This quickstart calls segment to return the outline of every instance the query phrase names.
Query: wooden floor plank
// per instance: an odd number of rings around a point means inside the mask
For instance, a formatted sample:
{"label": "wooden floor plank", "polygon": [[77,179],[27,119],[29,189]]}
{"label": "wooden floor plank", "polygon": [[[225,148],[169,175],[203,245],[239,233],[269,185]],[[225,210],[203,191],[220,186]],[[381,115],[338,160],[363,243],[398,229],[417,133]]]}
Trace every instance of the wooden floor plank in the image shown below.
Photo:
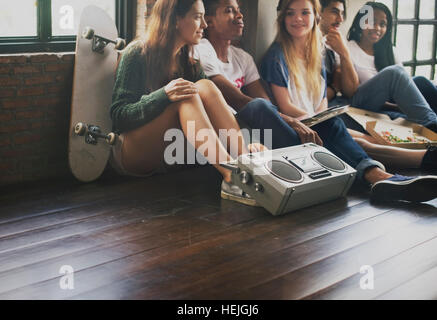
{"label": "wooden floor plank", "polygon": [[[35,263],[0,273],[0,293],[4,293],[27,285],[59,277],[59,268],[64,265],[70,265],[76,270],[83,270],[128,257],[132,255],[163,247],[163,251],[171,245],[185,246],[190,244],[199,234],[212,233],[220,228],[216,225],[200,219],[193,219],[192,213],[201,215],[213,209],[202,207],[190,208],[190,212],[185,217],[181,217],[170,220],[157,218],[134,225],[126,226],[113,230],[109,230],[99,237],[99,242],[95,241],[94,246],[74,252],[69,252]],[[29,274],[34,274],[31,279],[25,276]],[[181,211],[182,215],[189,212]],[[3,297],[9,297],[8,292]]]}
{"label": "wooden floor plank", "polygon": [[[237,205],[228,201],[222,201],[219,214],[214,213],[210,214],[206,211],[203,218],[207,220],[215,220],[222,224],[228,225],[232,222],[241,222],[246,217],[250,217],[254,218],[254,213],[258,216],[267,218],[271,218],[263,209],[254,210],[253,208]],[[29,249],[30,250],[24,249],[23,251],[17,250],[13,250],[14,260],[6,254],[0,254],[0,271],[4,270],[4,266],[12,261],[16,261],[19,257],[26,257],[25,261],[28,262],[33,260],[28,258],[33,254],[38,253],[39,249],[37,245],[36,245]],[[347,218],[336,218],[336,220],[343,219],[343,223],[352,223],[368,216],[364,210],[358,210],[351,214],[347,214]],[[293,218],[298,220],[300,215],[306,219],[308,217],[312,217],[316,220],[317,215],[307,215],[308,211],[306,210],[293,214]],[[329,214],[330,210],[329,206],[340,210],[341,206],[336,203],[326,205],[326,212],[320,212],[320,215]],[[44,252],[50,252],[49,248],[56,247],[56,240],[52,247],[51,241],[48,241],[49,246],[43,245],[41,251]],[[66,242],[62,241],[59,245],[69,248],[73,245],[68,242],[66,237]],[[188,201],[197,204],[195,199],[184,197],[184,201]],[[80,239],[79,235],[72,238],[73,240],[78,243]],[[44,258],[45,256],[37,258],[36,255],[33,259],[37,261]],[[15,264],[15,267],[20,267],[24,262]],[[150,211],[157,215],[158,213],[154,211],[152,206]],[[352,205],[356,202],[348,202],[348,205]],[[278,218],[272,218],[272,224],[276,219]],[[331,220],[330,223],[335,223],[335,220]],[[352,217],[352,221],[348,219]]]}
{"label": "wooden floor plank", "polygon": [[378,299],[387,300],[437,300],[437,291],[436,287],[437,281],[437,265],[435,267],[402,285],[383,295],[378,297]]}
{"label": "wooden floor plank", "polygon": [[[190,285],[194,272],[194,277],[203,277],[206,270],[213,272],[221,271],[223,262],[229,260],[229,263],[234,264],[240,260],[243,265],[247,265],[247,261],[250,257],[252,250],[258,249],[261,256],[270,248],[264,243],[269,242],[272,250],[280,251],[287,242],[287,237],[295,224],[296,228],[300,228],[302,242],[312,234],[304,232],[315,225],[332,231],[333,225],[326,221],[315,221],[307,214],[299,218],[307,217],[307,224],[298,224],[294,223],[291,214],[280,221],[276,218],[272,218],[275,224],[282,230],[283,235],[277,231],[270,232],[268,237],[257,235],[255,239],[242,240],[237,238],[233,239],[226,245],[215,243],[213,247],[209,246],[204,250],[194,251],[191,246],[178,251],[175,257],[166,258],[150,263],[149,255],[137,255],[129,258],[129,264],[125,261],[117,261],[95,268],[76,273],[79,280],[89,287],[83,288],[84,292],[91,290],[93,285],[98,287],[109,284],[112,288],[111,292],[116,294],[118,284],[125,286],[124,280],[130,282],[132,277],[144,279],[136,285],[141,287],[141,291],[148,288],[156,294],[164,287],[171,288],[172,284],[165,283],[166,279],[174,280],[184,286]],[[17,291],[14,296],[40,294],[47,291],[49,287],[56,285],[58,280],[53,280],[46,283],[39,284]],[[368,208],[361,205],[350,209],[358,213],[370,215]],[[349,223],[356,223],[359,218],[350,212]],[[347,221],[337,217],[337,227],[341,227]],[[119,274],[121,282],[115,283],[114,272]],[[101,294],[105,295],[109,289],[103,288]],[[94,284],[87,279],[99,279],[99,284],[94,280]],[[386,212],[388,208],[380,209],[379,214]],[[74,289],[76,295],[83,292],[78,289]],[[320,234],[320,230],[311,236],[316,237]],[[245,228],[246,233],[251,234],[250,229]],[[283,242],[278,240],[281,236],[285,238]],[[289,219],[291,220],[290,225],[284,223]],[[233,271],[233,267],[228,267],[229,272]],[[100,274],[100,277],[96,278],[96,274]],[[298,240],[294,238],[289,241]],[[239,268],[239,272],[244,271]],[[169,274],[174,275],[169,278]],[[164,272],[167,276],[163,277]],[[158,288],[154,289],[159,284]]]}
{"label": "wooden floor plank", "polygon": [[[147,207],[126,208],[123,212],[112,208],[90,218],[66,223],[45,228],[39,230],[0,239],[0,245],[9,249],[0,253],[0,272],[13,268],[21,267],[25,264],[30,264],[49,259],[61,252],[67,254],[105,243],[114,239],[123,239],[130,235],[135,234],[137,226],[150,225],[146,228],[153,228],[162,224],[173,225],[189,219],[193,219],[195,214],[200,216],[207,215],[218,209],[209,207],[199,210],[199,206],[188,203],[179,199],[172,199],[171,203],[166,200],[153,202]],[[32,242],[26,246],[21,246],[27,238]],[[184,213],[179,216],[172,218],[179,213]],[[166,220],[155,218],[164,218],[171,217]]]}
{"label": "wooden floor plank", "polygon": [[[230,247],[220,260],[209,266],[204,273],[193,275],[183,273],[183,270],[190,270],[193,259],[189,261],[180,261],[177,267],[173,267],[172,274],[181,274],[182,278],[178,278],[178,282],[185,282],[185,285],[177,287],[166,281],[160,281],[150,288],[144,284],[138,292],[140,298],[154,298],[158,296],[174,299],[194,298],[199,300],[203,295],[216,299],[229,298],[229,292],[234,292],[264,282],[305,266],[380,236],[396,228],[412,223],[417,217],[397,211],[393,211],[359,223],[298,244],[293,243],[288,246],[281,246],[280,250],[271,250],[267,244],[270,239],[261,237],[259,241],[252,245],[247,243],[235,245],[238,248]],[[164,287],[171,288],[160,294]],[[240,258],[229,259],[233,255]],[[242,251],[248,252],[245,256]]]}
{"label": "wooden floor plank", "polygon": [[193,191],[193,187],[199,190],[214,188],[218,191],[220,179],[215,172],[208,168],[199,168],[196,170],[191,170],[175,173],[172,177],[171,183],[169,183],[169,177],[165,175],[158,175],[145,179],[126,179],[116,180],[105,183],[99,180],[95,182],[87,184],[75,184],[73,187],[54,191],[43,196],[39,193],[35,196],[28,198],[24,195],[18,199],[6,200],[0,201],[0,224],[54,212],[72,209],[86,205],[108,200],[122,198],[126,200],[146,197],[150,199],[160,199],[174,195],[178,195],[187,190]]}
{"label": "wooden floor plank", "polygon": [[[91,184],[65,182],[33,188],[9,190],[0,195],[0,299],[216,299],[220,298],[253,299],[285,299],[306,298],[311,299],[407,297],[412,291],[414,297],[433,298],[435,292],[430,284],[436,276],[437,256],[435,248],[437,239],[437,198],[426,205],[396,203],[382,204],[369,203],[367,190],[354,186],[346,199],[340,199],[297,211],[281,217],[274,217],[261,208],[252,208],[219,198],[221,177],[214,168],[208,166],[145,179],[105,177]],[[355,290],[360,278],[357,267],[362,264],[370,264],[374,267],[376,288],[371,291]],[[61,290],[59,268],[63,265],[74,266],[75,290]]]}
{"label": "wooden floor plank", "polygon": [[[21,199],[14,200],[8,203],[0,202],[1,213],[0,218],[0,224],[18,221],[31,217],[35,217],[47,214],[78,208],[107,199],[111,199],[113,194],[116,192],[116,186],[112,184],[104,188],[99,189],[94,185],[89,185],[83,184],[75,187],[71,190],[58,190],[49,194],[39,195],[28,199],[26,195]],[[120,185],[119,193],[124,188]],[[115,191],[111,193],[112,189]]]}
{"label": "wooden floor plank", "polygon": [[32,233],[42,229],[53,228],[60,225],[97,216],[109,211],[120,211],[126,208],[127,206],[119,201],[107,201],[103,203],[96,203],[65,210],[65,209],[40,215],[29,217],[26,219],[11,221],[6,223],[0,224],[0,239],[16,236],[24,235],[27,233]]}
{"label": "wooden floor plank", "polygon": [[[151,210],[146,210],[138,208],[127,208],[120,212],[117,208],[100,214],[76,221],[63,223],[56,225],[13,235],[6,237],[0,238],[0,254],[31,246],[35,246],[47,242],[74,236],[87,232],[96,232],[100,230],[104,230],[116,225],[120,226],[135,221],[147,219],[157,208],[161,209],[162,203],[158,206],[151,206]],[[171,206],[171,210],[181,210],[185,207],[189,206],[187,203],[179,201],[172,201],[172,203],[165,202],[166,206]]]}
{"label": "wooden floor plank", "polygon": [[[149,215],[153,212],[159,214],[161,206],[164,211],[170,208],[173,210],[178,210],[184,206],[188,206],[190,204],[182,199],[186,198],[191,194],[195,194],[201,190],[206,190],[200,186],[199,187],[181,191],[173,198],[167,196],[167,192],[160,191],[162,194],[158,197],[154,193],[143,195],[144,190],[134,191],[139,189],[130,190],[124,190],[129,194],[121,201],[112,198],[84,207],[66,210],[56,210],[55,212],[33,215],[26,218],[7,222],[0,223],[0,254],[5,250],[9,251],[17,249],[14,246],[20,246],[26,243],[30,243],[34,245],[38,243],[38,235],[46,241],[50,240],[53,237],[58,238],[63,234],[68,236],[71,228],[76,230],[81,229],[86,233],[87,229],[86,224],[91,224],[90,228],[98,228],[92,225],[92,221],[106,225],[102,219],[107,218],[109,223],[118,216],[123,220],[123,216],[117,214],[118,210],[124,213],[129,213],[125,208],[129,206],[133,209],[147,208]],[[112,212],[113,216],[108,216],[108,212]],[[164,188],[154,188],[155,191]],[[158,205],[152,204],[158,200]],[[102,217],[98,213],[103,213]]]}
{"label": "wooden floor plank", "polygon": [[[190,246],[197,242],[200,235],[204,238],[208,237],[208,233],[218,232],[221,229],[219,225],[201,219],[193,220],[190,212],[182,212],[180,216],[184,219],[185,223],[171,226],[168,226],[169,219],[154,219],[154,221],[161,220],[162,228],[160,229],[155,225],[143,227],[147,236],[110,247],[102,248],[96,248],[96,251],[70,255],[50,262],[48,266],[45,260],[43,265],[34,265],[26,266],[28,270],[23,270],[23,274],[37,268],[39,277],[45,268],[49,267],[53,264],[57,264],[59,269],[60,261],[67,261],[73,266],[86,269],[89,265],[94,266],[102,263],[128,257],[134,253],[141,253],[148,256],[151,259],[156,259],[159,251],[161,255],[166,255],[169,250],[176,250],[177,248]],[[10,282],[17,279],[11,279],[11,274],[4,273],[0,275],[0,283],[9,281]],[[214,208],[199,207],[198,214],[201,215],[207,213]],[[1,296],[7,299],[14,296],[14,293],[8,293]],[[59,277],[58,270],[54,269],[51,273],[53,277]],[[32,279],[33,282],[39,279]],[[147,252],[153,250],[153,253]]]}
{"label": "wooden floor plank", "polygon": [[[145,208],[152,207],[156,209],[164,203],[171,204],[174,200],[178,204],[186,202],[186,199],[197,193],[200,189],[188,190],[175,196],[161,197],[157,198],[149,195],[146,196],[130,191],[128,197],[116,197],[94,202],[93,203],[72,208],[60,208],[51,212],[45,212],[37,215],[33,215],[25,218],[7,222],[0,223],[0,239],[6,237],[11,236],[15,234],[36,231],[40,229],[58,225],[65,223],[92,217],[101,213],[117,210],[121,212],[128,207],[133,208]],[[156,214],[159,214],[159,210],[156,210]],[[175,205],[175,209],[179,208]],[[163,207],[168,209],[168,206]]]}
{"label": "wooden floor plank", "polygon": [[[401,285],[410,279],[412,279],[437,266],[437,237],[430,240],[419,244],[395,256],[378,263],[372,265],[374,273],[374,289],[361,290],[359,284],[363,274],[357,273],[324,289],[317,293],[306,297],[308,299],[323,299],[327,300],[338,299],[353,299],[355,300],[374,299],[388,291]],[[416,293],[410,295],[410,298],[415,296],[417,297]],[[405,237],[404,242],[410,237]],[[385,244],[386,248],[390,243]],[[418,234],[414,237],[418,238]]]}
{"label": "wooden floor plank", "polygon": [[[355,275],[354,282],[350,282],[349,290],[342,299],[358,299],[362,298],[371,299],[376,297],[378,290],[362,290],[359,285],[361,277],[360,268],[367,265],[373,266],[384,261],[395,257],[402,252],[412,250],[422,243],[437,237],[437,214],[431,214],[403,227],[396,228],[380,237],[326,258],[267,282],[255,287],[250,288],[236,295],[236,299],[243,296],[253,299],[295,299],[310,298],[313,294]],[[377,281],[380,290],[389,290],[394,285],[384,281]],[[430,257],[422,256],[415,262],[422,261]],[[321,298],[314,295],[312,298]],[[408,273],[404,273],[405,278]]]}
{"label": "wooden floor plank", "polygon": [[[262,224],[267,231],[271,226],[275,226],[277,229],[282,227],[284,234],[288,233],[288,226],[284,225],[284,223],[276,218],[266,214],[263,209],[259,208],[255,210],[250,207],[238,205],[224,201],[224,205],[218,215],[222,218],[213,218],[213,215],[207,214],[203,219],[215,221],[226,221],[225,226],[229,225],[228,217],[233,215],[237,216],[242,214],[246,216],[245,212],[249,213],[258,212],[261,216],[270,221],[270,227],[266,224]],[[343,225],[349,223],[354,223],[369,216],[368,210],[363,210],[363,208],[359,206],[353,210],[355,213],[347,212],[347,217],[341,218],[335,215],[334,207],[338,209],[338,203],[336,206],[332,203],[324,206],[327,207],[331,206],[331,211],[334,211],[334,217],[331,217],[331,221],[325,221],[326,228],[332,228],[337,220],[337,228],[339,221]],[[291,216],[296,219],[296,221],[302,220],[307,221],[308,226],[315,219],[308,214],[308,210],[303,210],[298,214]],[[228,242],[231,246],[236,239],[229,236],[229,233],[224,233],[219,241],[211,244],[213,248],[219,245],[223,239],[231,239]],[[243,229],[241,234],[252,234],[256,236],[260,230],[251,233],[250,230]],[[269,231],[274,235],[278,235],[277,231]],[[387,210],[386,208],[381,210],[381,212]],[[211,242],[211,240],[207,238],[207,242]],[[321,212],[319,215],[324,216]],[[238,212],[234,211],[238,209]]]}

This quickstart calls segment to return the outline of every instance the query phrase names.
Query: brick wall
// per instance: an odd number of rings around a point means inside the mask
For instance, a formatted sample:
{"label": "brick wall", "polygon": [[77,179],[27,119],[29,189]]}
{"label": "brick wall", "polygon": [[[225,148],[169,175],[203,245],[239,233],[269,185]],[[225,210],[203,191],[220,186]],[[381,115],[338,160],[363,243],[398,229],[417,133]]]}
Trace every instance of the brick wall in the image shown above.
{"label": "brick wall", "polygon": [[58,177],[70,176],[67,159],[68,134],[74,53],[66,54],[0,55],[0,185]]}
{"label": "brick wall", "polygon": [[[73,69],[74,63],[74,53],[51,54],[42,53],[36,54],[0,55],[0,186],[32,181],[72,177],[68,164],[68,137]],[[136,35],[140,36],[144,34],[147,18],[156,0],[137,0],[136,11]]]}

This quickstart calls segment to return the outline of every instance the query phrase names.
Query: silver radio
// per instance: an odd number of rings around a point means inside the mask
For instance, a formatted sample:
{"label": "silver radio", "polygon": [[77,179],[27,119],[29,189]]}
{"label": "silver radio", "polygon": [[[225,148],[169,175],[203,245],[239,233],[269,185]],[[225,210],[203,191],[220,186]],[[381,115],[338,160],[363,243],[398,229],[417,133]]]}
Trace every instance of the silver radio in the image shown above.
{"label": "silver radio", "polygon": [[233,183],[240,187],[273,215],[280,215],[295,210],[345,196],[353,183],[357,172],[343,161],[324,148],[311,143],[260,153],[245,154],[238,157],[234,162],[222,165],[232,170]]}

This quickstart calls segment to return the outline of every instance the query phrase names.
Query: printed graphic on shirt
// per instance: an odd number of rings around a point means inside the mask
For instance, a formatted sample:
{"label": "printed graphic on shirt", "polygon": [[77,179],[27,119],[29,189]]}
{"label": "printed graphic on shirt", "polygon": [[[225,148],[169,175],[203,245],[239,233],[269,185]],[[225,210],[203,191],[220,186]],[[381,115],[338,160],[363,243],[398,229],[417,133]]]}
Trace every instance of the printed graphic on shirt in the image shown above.
{"label": "printed graphic on shirt", "polygon": [[240,78],[239,78],[234,81],[234,85],[235,84],[237,88],[241,89],[245,84],[245,78],[244,76]]}

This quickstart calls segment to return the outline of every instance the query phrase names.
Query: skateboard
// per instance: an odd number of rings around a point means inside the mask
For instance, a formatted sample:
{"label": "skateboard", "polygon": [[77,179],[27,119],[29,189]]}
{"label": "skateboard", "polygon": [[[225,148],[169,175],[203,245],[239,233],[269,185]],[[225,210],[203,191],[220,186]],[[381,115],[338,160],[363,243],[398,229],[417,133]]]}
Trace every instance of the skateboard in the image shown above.
{"label": "skateboard", "polygon": [[68,151],[70,168],[74,176],[82,182],[90,182],[96,180],[103,172],[108,162],[112,146],[117,142],[117,135],[111,132],[112,124],[110,117],[110,109],[118,56],[118,51],[125,47],[125,41],[119,38],[115,22],[102,9],[95,6],[88,6],[83,10],[80,20],[76,44],[71,110]]}

